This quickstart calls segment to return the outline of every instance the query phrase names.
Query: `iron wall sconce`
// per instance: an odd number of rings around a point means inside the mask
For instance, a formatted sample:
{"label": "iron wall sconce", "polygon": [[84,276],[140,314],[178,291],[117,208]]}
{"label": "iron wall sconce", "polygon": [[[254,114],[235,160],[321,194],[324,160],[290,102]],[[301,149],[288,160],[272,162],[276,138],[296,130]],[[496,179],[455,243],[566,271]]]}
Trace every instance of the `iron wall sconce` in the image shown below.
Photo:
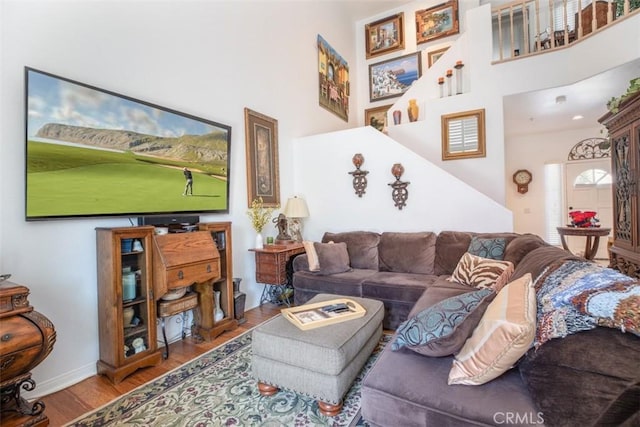
{"label": "iron wall sconce", "polygon": [[360,169],[360,168],[364,161],[364,157],[361,153],[357,153],[353,156],[352,161],[356,168],[356,170],[348,173],[353,176],[353,182],[352,182],[355,193],[358,197],[362,197],[365,192],[367,185],[367,180],[366,175],[370,172]]}
{"label": "iron wall sconce", "polygon": [[408,197],[408,191],[407,186],[411,183],[407,181],[401,181],[400,179],[404,172],[404,167],[399,163],[397,163],[392,166],[391,173],[396,179],[396,181],[388,184],[393,188],[392,193],[392,198],[394,202],[394,206],[401,210],[406,204]]}

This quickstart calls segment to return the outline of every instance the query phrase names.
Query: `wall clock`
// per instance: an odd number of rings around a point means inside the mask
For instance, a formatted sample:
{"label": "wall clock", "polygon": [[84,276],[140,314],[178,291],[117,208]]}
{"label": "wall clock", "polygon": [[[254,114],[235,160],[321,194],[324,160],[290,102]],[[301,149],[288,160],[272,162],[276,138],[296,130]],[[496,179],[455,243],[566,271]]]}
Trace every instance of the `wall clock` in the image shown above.
{"label": "wall clock", "polygon": [[513,180],[517,187],[517,191],[522,194],[528,193],[528,186],[532,179],[532,174],[528,170],[522,169],[516,171],[513,175]]}

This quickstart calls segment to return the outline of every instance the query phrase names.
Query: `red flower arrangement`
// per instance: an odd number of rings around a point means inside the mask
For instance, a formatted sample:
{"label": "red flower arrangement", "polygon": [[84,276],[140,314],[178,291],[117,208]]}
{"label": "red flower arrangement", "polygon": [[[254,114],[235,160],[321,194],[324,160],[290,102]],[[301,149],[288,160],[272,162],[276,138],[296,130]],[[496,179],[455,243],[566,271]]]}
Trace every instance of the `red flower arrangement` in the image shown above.
{"label": "red flower arrangement", "polygon": [[591,227],[600,227],[599,221],[596,217],[597,213],[593,211],[572,211],[568,213],[571,218],[571,224],[568,225],[571,227],[580,227],[584,228]]}

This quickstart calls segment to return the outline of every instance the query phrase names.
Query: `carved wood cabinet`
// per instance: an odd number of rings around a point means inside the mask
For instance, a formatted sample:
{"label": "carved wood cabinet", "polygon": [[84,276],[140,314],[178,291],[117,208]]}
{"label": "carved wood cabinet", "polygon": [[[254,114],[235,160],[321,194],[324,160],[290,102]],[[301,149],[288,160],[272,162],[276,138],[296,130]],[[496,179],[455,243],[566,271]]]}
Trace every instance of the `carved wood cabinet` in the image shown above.
{"label": "carved wood cabinet", "polygon": [[611,267],[633,277],[640,277],[640,214],[639,205],[640,187],[639,183],[640,175],[640,92],[621,103],[618,113],[608,113],[599,120],[608,129],[612,148],[611,152],[612,160],[613,186],[613,241],[610,249]]}
{"label": "carved wood cabinet", "polygon": [[106,376],[115,384],[142,367],[153,366],[161,362],[162,358],[156,339],[156,305],[153,293],[152,278],[152,242],[154,227],[145,226],[141,227],[97,228],[98,310],[100,359],[97,363],[97,372]]}

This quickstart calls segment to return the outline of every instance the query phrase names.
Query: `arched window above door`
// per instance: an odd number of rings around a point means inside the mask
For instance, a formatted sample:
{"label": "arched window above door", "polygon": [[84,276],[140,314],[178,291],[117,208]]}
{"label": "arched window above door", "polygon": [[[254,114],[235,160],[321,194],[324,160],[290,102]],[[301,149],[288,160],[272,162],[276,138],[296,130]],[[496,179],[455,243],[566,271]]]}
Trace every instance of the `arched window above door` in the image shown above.
{"label": "arched window above door", "polygon": [[573,184],[574,188],[578,188],[591,187],[603,185],[612,185],[612,178],[611,174],[604,170],[600,169],[588,169],[578,175],[575,180]]}

